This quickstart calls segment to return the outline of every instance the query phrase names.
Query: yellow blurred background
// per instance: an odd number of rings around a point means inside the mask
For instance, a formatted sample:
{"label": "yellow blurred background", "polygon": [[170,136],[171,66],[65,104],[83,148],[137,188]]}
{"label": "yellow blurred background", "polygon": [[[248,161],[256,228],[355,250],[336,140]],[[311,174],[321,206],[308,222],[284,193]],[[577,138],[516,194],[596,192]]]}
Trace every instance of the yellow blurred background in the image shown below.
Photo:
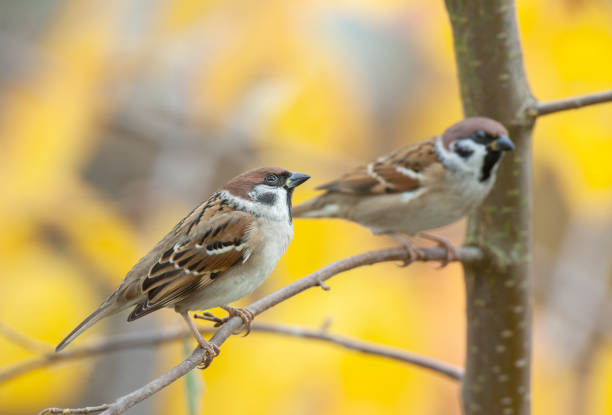
{"label": "yellow blurred background", "polygon": [[[278,165],[314,176],[295,193],[296,202],[315,194],[314,187],[353,166],[398,147],[433,135],[461,117],[450,28],[442,1],[390,0],[294,1],[202,0],[18,1],[0,1],[0,262],[1,268],[0,321],[30,337],[54,345],[103,300],[133,264],[189,210],[235,174],[258,165]],[[602,105],[541,118],[534,132],[534,277],[536,290],[533,401],[535,414],[612,414],[612,105]],[[200,384],[199,413],[250,414],[460,414],[458,384],[414,367],[309,341],[252,332],[248,337],[231,337],[212,366],[195,377]],[[331,291],[311,290],[263,314],[257,319],[317,327],[329,319],[331,331],[399,347],[463,365],[465,327],[462,270],[455,264],[438,271],[432,264],[417,264],[404,269],[387,263],[342,274],[330,281]],[[536,98],[548,100],[612,88],[612,2],[605,0],[520,0],[517,4],[527,72]],[[76,407],[109,402],[149,381],[180,361],[194,345],[175,343],[157,348],[122,352],[43,369],[0,384],[0,414],[31,414],[49,406]],[[355,225],[338,221],[297,220],[294,242],[272,276],[242,306],[336,259],[392,243]],[[168,309],[127,325],[124,314],[99,323],[75,343],[81,345],[94,338],[184,324]],[[188,414],[185,380],[181,380],[129,411],[134,414]],[[32,355],[4,338],[0,338],[0,370]],[[463,222],[439,232],[461,244]]]}

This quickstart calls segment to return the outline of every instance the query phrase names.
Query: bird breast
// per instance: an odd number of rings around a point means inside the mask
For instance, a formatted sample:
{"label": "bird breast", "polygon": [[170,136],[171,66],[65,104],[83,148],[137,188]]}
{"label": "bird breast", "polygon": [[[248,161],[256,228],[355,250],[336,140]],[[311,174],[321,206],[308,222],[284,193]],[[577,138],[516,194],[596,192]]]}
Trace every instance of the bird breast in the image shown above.
{"label": "bird breast", "polygon": [[374,234],[387,233],[396,233],[415,234],[419,232],[448,225],[460,219],[470,213],[475,207],[479,205],[489,192],[492,182],[481,183],[474,177],[459,175],[447,171],[443,180],[421,187],[409,192],[365,197],[359,198],[350,219],[354,220],[368,227]]}
{"label": "bird breast", "polygon": [[287,221],[281,222],[261,217],[258,220],[258,230],[252,236],[254,240],[248,244],[254,248],[246,262],[235,265],[223,274],[218,276],[216,280],[183,302],[181,308],[192,310],[203,310],[229,304],[249,294],[263,283],[263,282],[273,270],[288,246],[293,236],[293,225]]}

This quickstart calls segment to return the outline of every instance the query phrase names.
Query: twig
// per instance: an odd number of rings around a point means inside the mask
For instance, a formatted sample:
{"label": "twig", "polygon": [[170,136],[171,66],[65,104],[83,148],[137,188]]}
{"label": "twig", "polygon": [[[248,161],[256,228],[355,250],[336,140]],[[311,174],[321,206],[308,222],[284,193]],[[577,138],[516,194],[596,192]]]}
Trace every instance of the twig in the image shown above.
{"label": "twig", "polygon": [[64,415],[73,414],[90,414],[100,412],[104,410],[109,408],[111,406],[108,404],[103,404],[98,406],[79,408],[70,409],[58,408],[47,408],[38,413],[38,415],[51,414],[60,414]]}
{"label": "twig", "polygon": [[266,332],[278,334],[285,334],[293,336],[329,342],[343,347],[347,349],[358,351],[363,353],[375,355],[412,364],[441,374],[455,380],[460,380],[464,371],[459,367],[407,351],[378,344],[349,338],[331,334],[321,329],[314,329],[299,327],[266,323],[259,323],[252,329],[262,332]]}
{"label": "twig", "polygon": [[[410,256],[406,249],[400,248],[388,249],[368,252],[337,261],[274,292],[251,304],[248,308],[256,315],[312,287],[319,286],[323,282],[342,272],[365,265],[370,265],[381,262],[409,260]],[[133,392],[123,396],[110,405],[103,415],[110,415],[121,414],[131,407],[164,388],[198,366],[203,360],[205,356],[204,349],[197,347],[190,356],[161,376]],[[242,324],[240,317],[231,317],[223,326],[219,328],[209,341],[220,347]],[[457,248],[458,260],[462,262],[474,262],[482,259],[482,253],[480,249],[473,247]],[[440,261],[446,257],[446,251],[439,247],[420,249],[420,261]],[[422,363],[422,367],[427,367],[433,370],[433,365],[426,366]]]}
{"label": "twig", "polygon": [[10,341],[29,351],[36,353],[46,353],[54,349],[51,345],[41,341],[39,341],[27,336],[11,327],[0,321],[0,336],[4,337]]}
{"label": "twig", "polygon": [[532,116],[540,116],[562,111],[579,108],[591,105],[602,103],[611,102],[612,100],[612,90],[602,92],[584,95],[555,101],[543,102],[538,103],[535,108],[535,112]]}
{"label": "twig", "polygon": [[[69,361],[81,359],[121,350],[148,347],[152,347],[186,338],[191,338],[192,334],[189,330],[173,328],[151,333],[141,333],[98,340],[89,345],[77,347],[62,353],[49,352],[44,355],[18,364],[0,373],[0,383],[11,379],[33,370]],[[330,334],[327,330],[329,326],[329,321],[325,321],[321,328],[314,329],[291,325],[280,325],[273,323],[253,323],[252,332],[262,332],[288,335],[326,341],[346,347],[346,348],[410,363],[439,372],[454,379],[459,379],[461,375],[461,369],[448,364],[442,363],[399,349],[392,349],[382,345]],[[215,330],[211,327],[206,327],[199,330],[203,333],[210,333]]]}
{"label": "twig", "polygon": [[61,353],[56,353],[52,350],[47,349],[43,354],[21,362],[0,371],[0,383],[11,379],[33,370],[67,361],[75,360],[101,354],[108,353],[119,350],[146,347],[152,347],[163,343],[177,340],[191,335],[187,330],[182,330],[175,328],[150,334],[138,334],[121,336],[109,339],[102,339],[85,346],[71,348]]}

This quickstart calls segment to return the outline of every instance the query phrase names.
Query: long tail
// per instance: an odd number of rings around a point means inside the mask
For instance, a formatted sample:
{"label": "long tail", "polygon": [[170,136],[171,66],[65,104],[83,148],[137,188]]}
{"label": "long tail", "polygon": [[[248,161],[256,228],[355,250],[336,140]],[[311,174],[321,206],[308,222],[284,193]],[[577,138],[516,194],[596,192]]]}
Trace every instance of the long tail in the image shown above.
{"label": "long tail", "polygon": [[78,325],[66,338],[59,343],[55,350],[57,352],[62,350],[77,337],[97,322],[103,318],[113,314],[121,310],[114,304],[107,301],[103,304]]}
{"label": "long tail", "polygon": [[311,199],[310,199],[292,208],[292,217],[310,218],[331,217],[338,217],[338,205],[325,194]]}

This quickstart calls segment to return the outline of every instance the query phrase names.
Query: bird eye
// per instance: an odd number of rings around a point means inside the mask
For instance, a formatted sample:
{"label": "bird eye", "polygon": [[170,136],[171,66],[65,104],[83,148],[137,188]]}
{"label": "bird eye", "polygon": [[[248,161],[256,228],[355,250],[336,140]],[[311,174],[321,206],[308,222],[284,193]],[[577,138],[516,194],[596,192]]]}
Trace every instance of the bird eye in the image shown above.
{"label": "bird eye", "polygon": [[455,153],[456,153],[461,157],[466,159],[470,157],[473,153],[473,151],[472,149],[461,146],[456,146],[455,149]]}
{"label": "bird eye", "polygon": [[486,133],[482,130],[479,130],[475,131],[475,136],[480,139],[484,139],[486,137]]}
{"label": "bird eye", "polygon": [[279,181],[279,177],[275,174],[268,174],[265,178],[265,182],[266,184],[274,186],[274,185],[278,185]]}

